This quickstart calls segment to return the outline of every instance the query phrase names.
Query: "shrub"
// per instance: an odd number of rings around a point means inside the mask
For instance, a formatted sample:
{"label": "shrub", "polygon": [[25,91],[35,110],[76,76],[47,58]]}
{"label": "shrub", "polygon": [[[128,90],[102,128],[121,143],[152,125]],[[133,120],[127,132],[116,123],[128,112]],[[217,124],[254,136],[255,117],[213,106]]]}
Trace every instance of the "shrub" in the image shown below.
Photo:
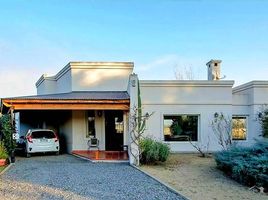
{"label": "shrub", "polygon": [[3,115],[0,119],[1,127],[0,125],[1,129],[0,131],[3,133],[3,141],[5,148],[9,154],[13,151],[14,151],[16,144],[15,140],[13,140],[12,135],[14,131],[14,128],[12,124],[10,119],[10,115]]}
{"label": "shrub", "polygon": [[268,108],[264,108],[266,109],[262,109],[259,113],[258,111],[258,118],[260,125],[261,123],[262,133],[263,137],[264,137],[268,138]]}
{"label": "shrub", "polygon": [[9,157],[4,146],[3,142],[0,142],[0,159],[7,159]]}
{"label": "shrub", "polygon": [[244,147],[234,146],[227,150],[222,151],[215,154],[215,158],[217,165],[217,167],[236,180],[244,185],[253,186],[255,185],[260,187],[264,187],[265,191],[268,192],[268,141],[258,141],[256,144],[250,147]]}
{"label": "shrub", "polygon": [[140,141],[140,147],[141,151],[140,162],[144,164],[148,164],[148,163],[152,164],[158,162],[158,161],[165,162],[167,159],[170,153],[170,149],[168,145],[158,141],[156,141],[150,138],[145,138]]}

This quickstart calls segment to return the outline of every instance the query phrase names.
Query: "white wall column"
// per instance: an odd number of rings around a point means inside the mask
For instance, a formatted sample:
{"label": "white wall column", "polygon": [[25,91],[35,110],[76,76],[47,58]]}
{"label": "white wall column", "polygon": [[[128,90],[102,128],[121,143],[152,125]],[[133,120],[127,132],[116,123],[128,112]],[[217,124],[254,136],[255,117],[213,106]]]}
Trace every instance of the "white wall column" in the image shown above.
{"label": "white wall column", "polygon": [[129,160],[130,164],[139,165],[139,160],[137,164],[135,157],[132,155],[139,155],[139,149],[137,145],[132,141],[131,132],[135,127],[133,127],[132,116],[134,116],[135,113],[134,108],[138,106],[138,77],[135,73],[131,74],[129,80],[128,91],[130,98],[130,106],[129,119],[128,138],[129,138],[128,142],[129,148],[128,147]]}

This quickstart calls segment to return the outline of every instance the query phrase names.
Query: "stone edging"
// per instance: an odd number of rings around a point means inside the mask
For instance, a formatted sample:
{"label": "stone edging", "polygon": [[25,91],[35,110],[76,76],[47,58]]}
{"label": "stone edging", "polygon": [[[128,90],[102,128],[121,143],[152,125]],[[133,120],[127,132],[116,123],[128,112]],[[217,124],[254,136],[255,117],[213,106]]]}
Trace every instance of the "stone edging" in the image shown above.
{"label": "stone edging", "polygon": [[176,194],[179,196],[181,196],[184,200],[188,200],[186,197],[181,194],[176,190],[170,186],[159,179],[153,176],[146,172],[134,165],[129,164],[131,165],[129,166],[131,166],[137,170],[141,172],[147,176],[153,179],[159,183],[165,186],[167,189]]}
{"label": "stone edging", "polygon": [[13,166],[13,163],[10,163],[4,170],[0,172],[0,177],[2,175],[7,171],[8,171],[11,166]]}
{"label": "stone edging", "polygon": [[90,159],[86,158],[82,156],[80,156],[76,154],[67,154],[84,160],[90,161],[89,162],[93,163],[94,162]]}

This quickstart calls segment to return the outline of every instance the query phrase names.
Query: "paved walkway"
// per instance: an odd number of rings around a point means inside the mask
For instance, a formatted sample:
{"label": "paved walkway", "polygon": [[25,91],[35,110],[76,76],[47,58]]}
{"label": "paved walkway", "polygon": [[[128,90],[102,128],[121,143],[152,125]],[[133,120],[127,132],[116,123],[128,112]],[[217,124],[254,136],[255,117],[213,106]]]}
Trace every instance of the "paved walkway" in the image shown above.
{"label": "paved walkway", "polygon": [[0,200],[11,199],[57,199],[104,199],[106,200],[113,199],[117,200],[122,199],[177,199],[184,199],[173,193],[165,187],[127,164],[99,163],[93,163],[68,155],[61,155],[59,156],[34,156],[30,158],[19,158],[13,166],[4,174],[0,178]]}

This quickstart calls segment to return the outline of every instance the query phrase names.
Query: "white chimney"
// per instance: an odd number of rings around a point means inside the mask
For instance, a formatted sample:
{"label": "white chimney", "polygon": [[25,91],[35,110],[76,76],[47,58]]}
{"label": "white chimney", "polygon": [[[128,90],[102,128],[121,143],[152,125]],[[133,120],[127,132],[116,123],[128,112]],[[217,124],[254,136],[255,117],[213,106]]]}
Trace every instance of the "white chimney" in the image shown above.
{"label": "white chimney", "polygon": [[220,60],[211,60],[206,64],[208,68],[208,80],[220,80],[221,76],[220,65],[222,61]]}

